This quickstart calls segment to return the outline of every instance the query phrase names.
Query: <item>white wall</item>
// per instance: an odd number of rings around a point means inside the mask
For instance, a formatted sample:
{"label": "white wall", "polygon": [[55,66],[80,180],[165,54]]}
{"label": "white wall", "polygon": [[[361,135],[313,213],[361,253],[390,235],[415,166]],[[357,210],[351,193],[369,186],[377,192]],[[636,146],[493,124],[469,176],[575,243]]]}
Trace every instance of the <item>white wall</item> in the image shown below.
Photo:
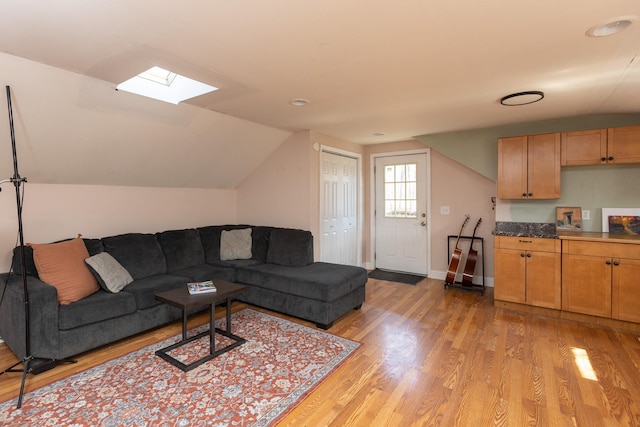
{"label": "white wall", "polygon": [[183,103],[175,105],[116,90],[114,84],[9,55],[0,53],[0,69],[2,73],[2,85],[0,95],[0,177],[6,177],[13,173],[5,90],[5,84],[11,87],[15,131],[20,171],[34,183],[233,189],[292,133]]}
{"label": "white wall", "polygon": [[[151,233],[167,230],[230,223],[236,223],[236,190],[129,187],[80,185],[34,184],[28,183],[24,185],[23,224],[25,242],[46,243],[75,236],[79,233],[88,238],[102,237],[129,232],[146,232]],[[18,228],[15,187],[7,182],[0,193],[0,271],[5,272],[10,269],[11,253],[17,241]]]}
{"label": "white wall", "polygon": [[308,132],[299,132],[289,137],[277,150],[247,178],[240,185],[237,189],[238,210],[238,222],[259,225],[277,226],[310,230],[311,224],[309,214],[310,196],[310,168],[309,159],[310,141]]}

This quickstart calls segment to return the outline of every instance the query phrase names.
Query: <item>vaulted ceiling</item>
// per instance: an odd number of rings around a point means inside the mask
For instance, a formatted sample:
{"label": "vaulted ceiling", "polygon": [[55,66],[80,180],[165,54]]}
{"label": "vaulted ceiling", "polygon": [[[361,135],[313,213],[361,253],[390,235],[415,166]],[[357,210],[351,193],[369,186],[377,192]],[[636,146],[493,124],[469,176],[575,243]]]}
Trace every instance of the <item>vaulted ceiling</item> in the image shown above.
{"label": "vaulted ceiling", "polygon": [[[640,112],[640,3],[636,0],[606,0],[471,1],[299,0],[168,1],[160,0],[108,0],[72,1],[4,0],[0,14],[0,51],[104,82],[110,88],[155,64],[220,88],[217,92],[186,101],[188,105],[286,132],[310,129],[341,139],[366,144],[407,139],[414,136],[529,121],[590,114]],[[588,37],[585,32],[593,25],[628,16],[636,22],[620,34],[599,38]],[[498,102],[503,95],[529,90],[544,91],[543,101],[520,107],[504,107]],[[126,101],[92,99],[93,107],[109,109],[114,102],[132,102],[134,95],[117,94]],[[305,107],[293,107],[288,101],[299,98],[310,101]],[[144,110],[146,104],[140,103],[134,109]]]}

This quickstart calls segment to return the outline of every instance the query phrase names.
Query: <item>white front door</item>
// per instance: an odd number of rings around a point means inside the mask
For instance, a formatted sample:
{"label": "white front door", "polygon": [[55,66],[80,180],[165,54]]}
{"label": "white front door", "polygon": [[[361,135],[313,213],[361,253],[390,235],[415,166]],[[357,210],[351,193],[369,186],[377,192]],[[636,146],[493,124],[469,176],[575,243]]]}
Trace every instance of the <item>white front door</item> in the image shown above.
{"label": "white front door", "polygon": [[428,271],[428,208],[427,204],[428,194],[428,153],[420,153],[375,158],[375,266],[380,269],[426,275]]}
{"label": "white front door", "polygon": [[358,159],[328,152],[322,152],[322,201],[321,206],[322,218],[321,261],[351,265],[358,265],[358,229],[357,218],[358,196],[357,192],[358,186]]}

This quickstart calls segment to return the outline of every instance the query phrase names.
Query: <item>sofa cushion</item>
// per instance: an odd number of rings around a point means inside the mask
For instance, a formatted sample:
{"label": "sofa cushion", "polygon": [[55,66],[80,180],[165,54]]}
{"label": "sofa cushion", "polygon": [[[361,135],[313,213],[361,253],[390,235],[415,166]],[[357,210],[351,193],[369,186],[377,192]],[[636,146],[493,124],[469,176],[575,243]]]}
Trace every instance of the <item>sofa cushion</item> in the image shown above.
{"label": "sofa cushion", "polygon": [[220,260],[227,260],[252,259],[252,245],[251,228],[244,228],[246,229],[228,230],[222,230],[221,235]]}
{"label": "sofa cushion", "polygon": [[217,261],[220,261],[220,255],[221,233],[224,230],[230,230],[246,228],[251,226],[245,225],[221,225],[219,226],[211,226],[203,227],[198,229],[205,254],[205,259],[207,263],[211,264]]}
{"label": "sofa cushion", "polygon": [[260,263],[266,262],[266,259],[268,250],[269,240],[273,227],[261,226],[253,226],[252,229],[252,259],[256,260]]}
{"label": "sofa cushion", "polygon": [[113,293],[116,293],[120,291],[127,285],[131,283],[133,279],[127,270],[107,252],[102,252],[86,259],[85,261],[96,278],[101,287],[106,291]]}
{"label": "sofa cushion", "polygon": [[156,293],[172,289],[182,286],[186,286],[190,279],[186,277],[177,276],[164,274],[160,274],[136,280],[125,288],[121,293],[130,293],[134,295],[138,309],[146,309],[162,303],[154,298]]}
{"label": "sofa cushion", "polygon": [[105,251],[109,253],[130,273],[134,280],[166,273],[167,269],[164,253],[155,235],[151,234],[135,233],[130,233],[121,235],[108,237],[102,239]]}
{"label": "sofa cushion", "polygon": [[204,264],[205,260],[204,251],[198,231],[194,229],[187,229],[183,230],[174,230],[158,233],[157,237],[165,256],[167,269],[168,272],[172,272],[192,266]]}
{"label": "sofa cushion", "polygon": [[[31,276],[38,277],[38,274],[33,257],[33,248],[25,245],[25,264],[26,274]],[[90,256],[97,254],[103,251],[102,243],[100,239],[91,239],[83,238],[83,240]],[[12,266],[11,270],[17,274],[21,274],[21,269],[22,267],[20,246],[13,248]],[[67,241],[71,239],[66,239],[62,241]]]}
{"label": "sofa cushion", "polygon": [[60,304],[68,304],[86,297],[99,290],[99,284],[83,260],[90,256],[81,237],[57,243],[45,244],[30,244],[33,250],[34,262],[41,280],[57,288],[58,300]]}
{"label": "sofa cushion", "polygon": [[237,275],[237,282],[288,294],[323,301],[333,301],[359,287],[364,286],[367,281],[367,273],[364,268],[345,265],[318,262],[301,267],[291,267],[272,264],[263,264],[238,268]]}
{"label": "sofa cushion", "polygon": [[304,266],[313,262],[313,236],[309,231],[289,229],[274,228],[271,232],[269,240],[269,246],[265,262],[294,267]]}
{"label": "sofa cushion", "polygon": [[60,330],[67,330],[82,326],[130,314],[135,312],[137,308],[135,299],[133,295],[123,292],[116,294],[106,292],[101,290],[83,299],[68,305],[60,306],[58,313],[58,326]]}
{"label": "sofa cushion", "polygon": [[190,281],[223,280],[235,282],[236,278],[236,270],[231,266],[219,266],[207,264],[196,265],[172,272],[172,274],[189,278]]}
{"label": "sofa cushion", "polygon": [[[33,247],[25,245],[24,249],[25,253],[25,264],[26,274],[31,276],[38,277],[38,274],[33,257]],[[22,264],[20,246],[16,246],[13,250],[12,265],[12,271],[18,274],[21,274]]]}

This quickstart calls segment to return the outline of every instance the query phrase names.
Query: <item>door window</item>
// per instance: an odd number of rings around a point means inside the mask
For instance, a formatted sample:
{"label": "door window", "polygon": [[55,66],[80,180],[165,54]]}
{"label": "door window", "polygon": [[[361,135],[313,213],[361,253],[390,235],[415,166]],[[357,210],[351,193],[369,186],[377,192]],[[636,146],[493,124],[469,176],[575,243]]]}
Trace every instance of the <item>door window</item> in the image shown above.
{"label": "door window", "polygon": [[416,163],[386,165],[384,172],[384,196],[385,210],[384,215],[388,218],[417,218],[417,177],[416,172],[417,168]]}

